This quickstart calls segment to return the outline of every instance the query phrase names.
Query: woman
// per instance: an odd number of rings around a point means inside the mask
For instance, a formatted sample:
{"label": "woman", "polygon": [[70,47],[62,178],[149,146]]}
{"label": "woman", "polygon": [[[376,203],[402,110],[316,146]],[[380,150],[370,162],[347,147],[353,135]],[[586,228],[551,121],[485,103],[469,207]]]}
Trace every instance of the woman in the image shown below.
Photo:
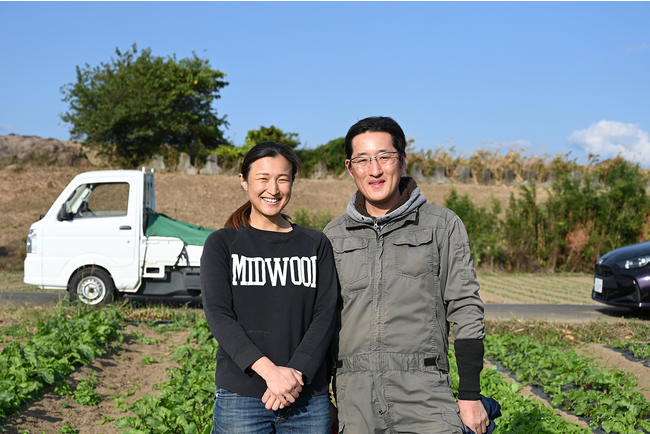
{"label": "woman", "polygon": [[204,310],[212,333],[219,343],[215,380],[216,386],[213,433],[242,434],[281,432],[330,433],[329,380],[325,359],[334,330],[337,289],[334,262],[330,243],[322,233],[290,223],[282,211],[290,200],[293,182],[300,167],[299,159],[291,148],[270,141],[253,146],[244,159],[239,178],[250,200],[230,216],[224,228],[211,234],[206,241],[201,261],[201,281]]}

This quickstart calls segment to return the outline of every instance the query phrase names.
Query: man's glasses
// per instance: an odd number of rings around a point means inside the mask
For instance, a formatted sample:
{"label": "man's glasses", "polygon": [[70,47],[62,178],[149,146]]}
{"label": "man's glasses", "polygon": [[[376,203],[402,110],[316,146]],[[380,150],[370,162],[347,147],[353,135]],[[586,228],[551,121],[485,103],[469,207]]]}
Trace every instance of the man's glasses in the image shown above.
{"label": "man's glasses", "polygon": [[350,164],[356,168],[361,168],[361,169],[369,167],[373,159],[377,161],[380,166],[386,166],[390,164],[398,158],[399,152],[385,152],[378,155],[374,157],[369,157],[363,156],[350,159]]}

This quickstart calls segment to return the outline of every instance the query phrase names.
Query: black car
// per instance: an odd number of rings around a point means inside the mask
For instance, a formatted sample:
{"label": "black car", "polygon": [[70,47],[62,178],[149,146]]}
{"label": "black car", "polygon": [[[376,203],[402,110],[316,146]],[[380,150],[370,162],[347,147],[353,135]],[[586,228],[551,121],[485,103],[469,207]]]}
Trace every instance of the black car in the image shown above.
{"label": "black car", "polygon": [[592,292],[592,299],[609,305],[638,309],[650,309],[650,241],[619,248],[605,254],[596,262],[594,285]]}

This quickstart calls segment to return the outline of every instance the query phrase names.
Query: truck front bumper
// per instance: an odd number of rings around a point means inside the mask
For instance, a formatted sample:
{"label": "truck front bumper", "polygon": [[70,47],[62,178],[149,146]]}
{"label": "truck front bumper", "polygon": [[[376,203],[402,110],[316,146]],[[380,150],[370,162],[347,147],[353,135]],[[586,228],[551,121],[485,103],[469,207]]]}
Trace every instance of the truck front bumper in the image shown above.
{"label": "truck front bumper", "polygon": [[42,281],[42,258],[40,254],[34,253],[29,253],[26,257],[24,264],[24,283],[37,286],[43,290]]}

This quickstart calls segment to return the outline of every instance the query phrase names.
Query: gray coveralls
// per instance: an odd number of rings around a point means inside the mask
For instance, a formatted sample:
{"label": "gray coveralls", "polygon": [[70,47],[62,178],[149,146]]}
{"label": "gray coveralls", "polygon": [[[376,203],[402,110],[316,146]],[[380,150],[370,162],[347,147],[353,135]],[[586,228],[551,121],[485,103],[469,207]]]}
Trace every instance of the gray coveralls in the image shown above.
{"label": "gray coveralls", "polygon": [[465,228],[458,216],[446,208],[429,204],[416,187],[408,202],[389,214],[375,219],[362,216],[354,207],[355,195],[351,199],[347,214],[331,222],[324,231],[332,242],[343,302],[339,337],[335,392],[339,411],[339,432],[349,434],[390,433],[462,433],[458,406],[452,393],[448,362],[449,324],[453,324],[452,335],[454,339],[484,339],[483,310]]}

